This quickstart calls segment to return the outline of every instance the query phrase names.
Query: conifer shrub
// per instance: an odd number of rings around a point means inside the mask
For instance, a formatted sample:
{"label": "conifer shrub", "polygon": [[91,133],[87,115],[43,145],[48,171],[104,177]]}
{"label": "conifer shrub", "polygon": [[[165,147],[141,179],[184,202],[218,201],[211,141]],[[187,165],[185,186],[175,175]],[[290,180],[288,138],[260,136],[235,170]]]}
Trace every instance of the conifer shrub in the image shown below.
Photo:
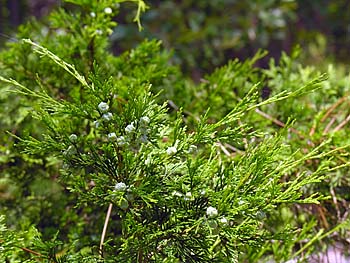
{"label": "conifer shrub", "polygon": [[[273,61],[267,70],[255,68],[254,63],[262,53],[244,62],[235,61],[207,76],[199,86],[184,78],[177,67],[169,64],[170,54],[162,50],[160,42],[147,41],[115,58],[108,49],[108,36],[116,25],[112,20],[119,7],[110,0],[100,1],[69,0],[74,9],[58,9],[49,16],[49,28],[38,22],[32,22],[20,28],[15,42],[9,42],[6,49],[0,53],[2,111],[1,116],[2,142],[0,163],[2,171],[0,184],[1,202],[0,233],[1,262],[145,262],[254,262],[271,259],[280,262],[293,258],[306,259],[316,242],[330,234],[346,230],[344,223],[336,221],[328,231],[317,230],[315,220],[292,220],[289,211],[297,206],[316,206],[328,199],[329,192],[320,188],[338,168],[348,166],[345,156],[343,163],[333,160],[333,156],[344,156],[347,144],[319,139],[318,143],[307,145],[291,136],[292,127],[291,117],[305,121],[315,116],[305,117],[302,111],[292,114],[293,109],[287,103],[307,103],[306,96],[315,96],[328,83],[327,76],[314,71],[307,75],[305,68],[282,75],[290,69],[291,59],[285,54],[283,63],[276,67]],[[272,128],[267,117],[273,115],[284,121],[282,129]],[[146,7],[142,0],[138,0],[135,21],[140,23],[140,14]],[[272,92],[266,96],[260,96],[265,84]],[[300,74],[304,78],[296,82]]]}
{"label": "conifer shrub", "polygon": [[[321,184],[313,185],[304,188],[305,192],[319,191],[332,198],[322,201],[320,206],[298,206],[288,213],[301,214],[303,219],[305,214],[299,210],[308,210],[307,214],[315,216],[319,223],[319,228],[329,229],[348,220],[347,209],[349,202],[348,191],[350,186],[346,175],[348,171],[348,157],[349,153],[347,147],[349,140],[346,135],[349,120],[347,106],[349,87],[348,82],[349,76],[340,66],[329,65],[326,70],[327,78],[322,81],[315,92],[306,93],[297,99],[292,98],[262,106],[247,114],[242,121],[258,129],[263,129],[269,133],[283,129],[288,126],[289,120],[294,120],[293,125],[288,128],[288,135],[284,140],[295,150],[299,149],[304,153],[310,152],[314,147],[322,146],[322,151],[327,152],[342,146],[342,151],[332,153],[332,165],[339,168],[330,170],[327,177]],[[196,111],[202,107],[211,107],[212,112],[209,118],[215,121],[222,117],[234,107],[249,90],[249,85],[260,81],[260,93],[262,100],[286,90],[295,91],[321,74],[319,70],[313,66],[303,66],[299,57],[301,50],[297,46],[290,56],[283,53],[280,61],[270,60],[269,68],[265,69],[254,67],[255,62],[267,53],[258,52],[254,57],[243,62],[236,60],[230,62],[225,66],[217,69],[213,74],[205,76],[201,84],[203,92],[193,95],[198,98],[195,102],[184,107],[189,111]],[[329,242],[339,241],[347,244],[346,237],[348,233],[343,231],[333,235]],[[309,161],[304,164],[305,169],[315,171],[322,160]],[[247,144],[241,148],[235,147],[239,150],[244,150]],[[216,76],[223,76],[221,79]]]}

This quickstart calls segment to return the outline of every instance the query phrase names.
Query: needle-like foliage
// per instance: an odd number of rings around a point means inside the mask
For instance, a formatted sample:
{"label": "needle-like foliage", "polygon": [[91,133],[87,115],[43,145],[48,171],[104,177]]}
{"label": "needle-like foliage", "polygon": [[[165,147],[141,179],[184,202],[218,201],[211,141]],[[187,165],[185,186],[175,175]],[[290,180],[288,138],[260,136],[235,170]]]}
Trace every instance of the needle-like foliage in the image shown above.
{"label": "needle-like foliage", "polygon": [[[62,198],[54,201],[63,203],[65,213],[60,220],[59,227],[43,238],[39,234],[27,238],[25,244],[17,245],[25,251],[28,262],[39,259],[51,262],[254,262],[273,254],[277,260],[286,260],[299,255],[323,236],[321,232],[297,251],[294,244],[307,239],[312,232],[313,223],[298,227],[281,222],[276,226],[273,220],[279,210],[294,204],[318,204],[327,197],[317,192],[304,191],[307,185],[322,183],[330,169],[332,155],[347,146],[324,151],[327,141],[305,153],[288,144],[286,138],[289,126],[279,132],[268,133],[245,119],[262,107],[293,99],[297,100],[301,95],[317,90],[326,79],[325,75],[314,75],[294,90],[281,90],[263,101],[259,95],[259,83],[254,80],[229,108],[215,115],[214,110],[199,108],[193,115],[178,107],[175,115],[170,112],[176,105],[164,100],[164,96],[172,99],[173,92],[190,85],[191,89],[175,96],[190,94],[197,89],[199,97],[210,93],[210,83],[224,86],[227,81],[227,70],[239,63],[234,62],[213,74],[208,83],[195,86],[180,79],[175,67],[166,64],[167,55],[159,52],[159,42],[148,42],[119,57],[113,57],[106,48],[106,33],[114,24],[111,20],[111,1],[104,1],[100,6],[90,1],[67,1],[80,5],[82,12],[75,12],[73,18],[62,9],[50,17],[64,32],[52,34],[56,37],[42,41],[26,38],[10,47],[12,55],[20,56],[25,49],[28,62],[20,59],[18,67],[11,59],[2,65],[6,70],[0,79],[9,95],[25,101],[37,127],[27,127],[27,134],[10,131],[22,152],[19,156],[26,162],[39,164],[45,182],[56,182],[55,189]],[[7,248],[15,245],[8,241],[10,234],[1,228],[0,245]],[[306,169],[305,163],[322,159],[315,169]],[[142,0],[139,4],[136,21],[145,7]],[[64,50],[68,39],[72,40],[72,46]],[[4,260],[11,260],[8,252]],[[80,19],[86,23],[82,28]],[[62,24],[66,19],[70,24]],[[25,248],[28,243],[32,249]]]}

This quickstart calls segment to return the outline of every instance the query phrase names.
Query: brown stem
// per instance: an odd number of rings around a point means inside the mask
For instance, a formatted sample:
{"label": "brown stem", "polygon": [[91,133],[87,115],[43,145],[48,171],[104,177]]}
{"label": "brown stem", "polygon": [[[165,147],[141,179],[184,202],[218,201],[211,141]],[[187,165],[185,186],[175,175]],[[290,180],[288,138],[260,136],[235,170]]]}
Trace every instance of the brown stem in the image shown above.
{"label": "brown stem", "polygon": [[314,123],[310,130],[309,135],[311,138],[313,136],[316,130],[316,125],[317,127],[316,123]]}
{"label": "brown stem", "polygon": [[230,157],[232,155],[230,153],[221,142],[217,142],[217,146],[219,146],[221,150],[222,150],[225,155]]}
{"label": "brown stem", "polygon": [[332,126],[336,119],[334,116],[332,119],[331,117],[331,119],[325,128],[323,132],[324,135],[328,133],[331,127]]}
{"label": "brown stem", "polygon": [[[254,111],[263,117],[271,121],[277,125],[281,127],[286,127],[286,124],[279,120],[262,111],[258,109],[254,109],[256,110]],[[290,128],[290,131],[298,135],[300,137],[298,138],[304,139],[304,136],[297,130],[293,128]]]}
{"label": "brown stem", "polygon": [[340,217],[341,219],[340,212],[338,204],[336,195],[334,190],[333,187],[330,187],[330,191],[332,198],[334,204],[336,209],[337,215],[338,220]]}
{"label": "brown stem", "polygon": [[[24,247],[16,246],[18,248],[24,251],[32,254],[38,256],[43,257],[43,255],[38,252],[32,250]],[[4,240],[0,240],[0,243],[4,242]]]}
{"label": "brown stem", "polygon": [[102,258],[103,252],[103,246],[104,242],[107,229],[108,224],[112,209],[113,205],[114,204],[110,203],[108,208],[106,216],[104,225],[101,237],[100,245],[99,249],[100,251],[100,255]]}
{"label": "brown stem", "polygon": [[38,252],[32,250],[27,248],[21,247],[19,248],[22,249],[24,251],[40,257],[43,257],[43,255]]}
{"label": "brown stem", "polygon": [[321,120],[321,122],[324,122],[335,109],[346,100],[347,96],[345,96],[341,98],[329,108]]}
{"label": "brown stem", "polygon": [[333,132],[334,132],[338,131],[346,125],[350,120],[350,115],[348,115],[345,120],[342,121],[339,125],[334,128]]}
{"label": "brown stem", "polygon": [[328,229],[329,228],[329,224],[324,213],[324,211],[325,209],[318,205],[316,205],[316,209],[318,210],[318,214],[322,224],[323,224],[324,228]]}

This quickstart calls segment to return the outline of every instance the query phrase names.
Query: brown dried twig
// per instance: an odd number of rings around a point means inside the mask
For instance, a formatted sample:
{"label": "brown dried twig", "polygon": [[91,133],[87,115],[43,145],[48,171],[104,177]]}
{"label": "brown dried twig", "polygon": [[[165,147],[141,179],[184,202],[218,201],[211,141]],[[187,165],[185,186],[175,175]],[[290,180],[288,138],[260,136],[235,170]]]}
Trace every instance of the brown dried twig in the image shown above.
{"label": "brown dried twig", "polygon": [[344,120],[337,126],[333,129],[333,132],[339,131],[341,129],[350,121],[350,115],[349,115],[344,119],[346,120]]}
{"label": "brown dried twig", "polygon": [[101,237],[100,246],[99,248],[100,252],[101,257],[102,256],[104,240],[105,240],[105,236],[107,231],[107,228],[109,220],[113,206],[113,205],[114,204],[110,203],[108,208],[106,216],[104,225]]}
{"label": "brown dried twig", "polygon": [[335,103],[330,107],[329,108],[321,120],[321,122],[324,122],[336,108],[342,104],[347,98],[347,96],[345,96],[341,98]]}
{"label": "brown dried twig", "polygon": [[324,135],[328,133],[331,127],[335,121],[336,119],[337,118],[333,117],[326,126],[323,132]]}
{"label": "brown dried twig", "polygon": [[221,150],[222,150],[225,155],[230,157],[231,155],[231,154],[225,147],[221,142],[218,142],[216,143],[218,147],[219,146]]}
{"label": "brown dried twig", "polygon": [[333,203],[334,203],[337,214],[337,218],[339,219],[341,218],[340,213],[339,207],[338,204],[336,195],[334,190],[333,187],[330,187],[330,191],[332,198]]}
{"label": "brown dried twig", "polygon": [[[255,109],[255,112],[267,119],[271,121],[277,125],[284,128],[285,126],[286,128],[286,124],[279,120],[262,111],[258,109]],[[293,128],[289,128],[290,131],[298,135],[300,137],[298,138],[304,139],[304,136],[297,130]]]}

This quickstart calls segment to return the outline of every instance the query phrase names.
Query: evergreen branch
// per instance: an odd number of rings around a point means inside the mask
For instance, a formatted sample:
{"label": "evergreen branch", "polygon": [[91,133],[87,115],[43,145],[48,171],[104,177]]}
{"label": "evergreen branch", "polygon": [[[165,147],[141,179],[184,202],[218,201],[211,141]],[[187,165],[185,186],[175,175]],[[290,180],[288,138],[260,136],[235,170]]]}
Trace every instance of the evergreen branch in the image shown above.
{"label": "evergreen branch", "polygon": [[80,73],[75,69],[74,65],[72,65],[66,62],[62,59],[47,49],[29,39],[23,39],[22,41],[33,46],[35,52],[42,56],[46,56],[48,57],[55,63],[66,71],[79,81],[83,86],[89,89],[91,89],[84,76],[80,75]]}
{"label": "evergreen branch", "polygon": [[296,258],[308,248],[316,242],[321,240],[335,232],[343,228],[348,227],[349,227],[349,221],[346,221],[336,226],[332,229],[323,234],[324,230],[324,229],[319,230],[319,232],[305,245],[296,252],[295,252],[291,258]]}
{"label": "evergreen branch", "polygon": [[[46,106],[50,105],[54,105],[56,107],[60,107],[64,105],[59,102],[51,97],[43,90],[41,92],[37,92],[30,89],[17,82],[16,80],[4,78],[5,77],[0,76],[0,81],[2,81],[6,83],[11,84],[19,88],[13,91],[9,90],[11,92],[13,92],[27,96],[31,96],[39,99],[44,102],[45,102]],[[53,108],[55,107],[51,107],[49,108]]]}
{"label": "evergreen branch", "polygon": [[212,126],[216,128],[226,124],[231,123],[236,120],[245,113],[258,108],[265,105],[284,100],[289,98],[293,98],[304,94],[308,92],[313,91],[319,88],[321,82],[327,79],[327,74],[323,74],[309,82],[295,91],[289,92],[287,91],[283,91],[270,98],[267,99],[259,103],[257,102],[259,95],[257,89],[260,83],[255,84],[244,97],[244,98],[240,100],[233,110],[232,110],[223,118]]}
{"label": "evergreen branch", "polygon": [[[321,144],[314,148],[311,151],[295,161],[293,160],[289,162],[285,163],[286,164],[277,168],[277,171],[280,171],[281,174],[286,174],[286,173],[307,160],[314,159],[316,159],[327,156],[330,156],[330,153],[332,153],[341,149],[345,147],[340,147],[336,149],[338,150],[331,151],[327,153],[317,154],[322,147],[329,143],[329,140],[326,141],[321,143]],[[295,151],[291,156],[292,156],[296,155],[299,151]]]}
{"label": "evergreen branch", "polygon": [[253,109],[255,109],[264,105],[270,104],[276,102],[290,98],[292,98],[303,95],[308,92],[317,90],[317,89],[321,88],[321,87],[320,83],[324,81],[328,78],[328,74],[322,74],[314,79],[308,82],[308,83],[296,90],[291,92],[283,91],[276,95],[261,102],[254,105],[247,109],[247,111],[249,111]]}

